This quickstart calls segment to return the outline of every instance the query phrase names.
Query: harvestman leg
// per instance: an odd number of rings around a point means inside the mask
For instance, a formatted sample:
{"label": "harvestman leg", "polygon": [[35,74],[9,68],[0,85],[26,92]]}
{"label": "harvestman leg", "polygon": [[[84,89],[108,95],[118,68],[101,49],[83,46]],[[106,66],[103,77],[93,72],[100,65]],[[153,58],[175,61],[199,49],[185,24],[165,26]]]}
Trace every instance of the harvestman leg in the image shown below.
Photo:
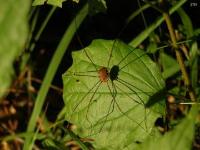
{"label": "harvestman leg", "polygon": [[88,105],[86,113],[86,118],[89,123],[91,123],[91,128],[92,126],[92,124],[89,119],[88,116],[89,109],[93,98],[94,98],[94,96],[99,88],[102,82],[99,80],[97,86],[90,99]]}
{"label": "harvestman leg", "polygon": [[[115,105],[116,103],[118,110],[119,108],[120,113],[121,113],[129,119],[134,122],[139,126],[145,131],[146,131],[144,127],[141,126],[143,125],[141,125],[143,121],[139,123],[127,115],[126,112],[123,111],[120,107],[117,101],[115,100],[114,99]],[[117,93],[117,90],[114,84],[113,83],[112,81],[112,85],[115,92]]]}
{"label": "harvestman leg", "polygon": [[[130,90],[135,94],[136,94],[138,98],[139,98],[143,105],[145,110],[145,114],[144,119],[145,120],[147,120],[147,114],[145,104],[144,102],[138,94],[138,93],[133,90],[130,86],[131,84],[129,82],[128,86],[126,82],[124,83],[122,79],[120,79],[116,81],[118,81],[118,82],[126,87]],[[147,122],[145,121],[145,127],[147,130]],[[135,86],[132,85],[134,88]]]}
{"label": "harvestman leg", "polygon": [[[107,111],[106,115],[99,119],[95,125],[93,126],[99,125],[97,124],[101,124],[102,121],[102,126],[101,126],[99,131],[97,132],[100,133],[101,132],[107,120],[109,115],[114,111],[114,101],[113,94],[107,81],[107,85],[109,89],[110,93],[112,97],[112,98],[111,102],[108,108],[108,113]],[[97,134],[96,132],[95,134]]]}

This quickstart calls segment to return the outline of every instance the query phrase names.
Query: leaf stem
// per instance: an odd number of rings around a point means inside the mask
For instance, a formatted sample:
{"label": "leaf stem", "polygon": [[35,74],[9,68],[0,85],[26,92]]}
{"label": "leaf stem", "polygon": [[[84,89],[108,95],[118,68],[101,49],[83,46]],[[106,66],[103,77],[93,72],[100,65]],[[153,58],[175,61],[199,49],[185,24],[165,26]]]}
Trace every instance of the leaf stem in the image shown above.
{"label": "leaf stem", "polygon": [[172,43],[172,47],[174,48],[176,54],[176,58],[178,62],[179,63],[183,78],[185,86],[188,88],[189,92],[189,94],[191,101],[196,101],[196,97],[193,88],[192,90],[191,82],[189,78],[189,76],[186,69],[182,55],[179,49],[179,46],[177,45],[177,41],[174,29],[172,23],[171,19],[170,18],[169,13],[165,12],[163,12],[163,16],[167,25]]}

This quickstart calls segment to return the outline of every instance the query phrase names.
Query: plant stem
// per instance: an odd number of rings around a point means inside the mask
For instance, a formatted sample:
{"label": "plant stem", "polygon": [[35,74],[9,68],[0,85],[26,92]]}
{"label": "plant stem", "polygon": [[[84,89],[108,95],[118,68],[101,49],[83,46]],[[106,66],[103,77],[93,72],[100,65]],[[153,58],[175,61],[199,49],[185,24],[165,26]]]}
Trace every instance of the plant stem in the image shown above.
{"label": "plant stem", "polygon": [[[148,38],[151,33],[157,28],[158,28],[163,21],[164,21],[164,17],[161,17],[159,18],[154,22],[146,29],[143,31],[138,35],[130,42],[129,41],[129,45],[133,46],[131,47],[136,47],[141,44],[144,40]],[[170,14],[174,13],[179,8],[186,2],[188,1],[186,0],[181,0],[179,1],[174,5],[173,6],[169,11]]]}
{"label": "plant stem", "polygon": [[172,41],[172,45],[174,49],[176,54],[176,58],[179,64],[182,74],[185,86],[189,89],[189,94],[191,101],[196,101],[196,97],[191,85],[191,80],[190,82],[189,76],[187,72],[181,52],[179,50],[179,46],[177,45],[177,41],[174,29],[169,15],[167,12],[163,12],[163,16],[166,22],[168,30],[169,30],[170,37]]}

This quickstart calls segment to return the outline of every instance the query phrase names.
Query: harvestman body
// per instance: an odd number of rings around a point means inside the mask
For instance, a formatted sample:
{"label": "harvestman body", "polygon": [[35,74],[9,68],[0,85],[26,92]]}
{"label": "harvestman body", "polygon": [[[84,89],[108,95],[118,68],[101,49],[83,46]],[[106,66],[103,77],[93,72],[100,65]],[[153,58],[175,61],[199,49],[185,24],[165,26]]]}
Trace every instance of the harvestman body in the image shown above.
{"label": "harvestman body", "polygon": [[99,77],[101,82],[107,82],[110,77],[111,81],[116,80],[118,78],[119,68],[117,65],[115,65],[111,68],[110,73],[106,67],[101,67],[98,71]]}
{"label": "harvestman body", "polygon": [[[90,61],[96,69],[97,74],[96,78],[97,76],[99,79],[99,80],[86,94],[81,100],[82,101],[87,97],[90,92],[94,89],[94,91],[90,99],[89,100],[89,104],[87,105],[91,105],[93,99],[95,94],[102,83],[106,83],[107,85],[112,98],[111,101],[111,105],[110,103],[109,109],[106,115],[101,118],[97,123],[102,120],[107,120],[107,118],[114,110],[114,105],[117,105],[118,110],[119,108],[120,113],[124,115],[129,119],[136,123],[136,124],[144,129],[141,125],[125,114],[116,101],[117,92],[117,88],[123,92],[125,92],[124,91],[114,84],[114,81],[120,82],[120,78],[118,77],[119,73],[120,70],[128,65],[128,64],[133,62],[133,60],[129,62],[125,65],[120,68],[119,69],[119,64],[125,60],[132,52],[132,51],[127,54],[126,55],[126,56],[122,58],[123,59],[119,61],[117,65],[113,65],[110,69],[109,66],[110,62],[112,53],[113,51],[113,45],[110,53],[107,67],[103,66],[99,69],[97,69],[93,61],[84,48],[84,51],[86,55],[86,56]],[[73,109],[73,113],[76,109],[80,104],[81,103],[77,103]],[[144,106],[144,102],[139,98],[142,102],[138,102],[133,99],[136,103],[141,104]],[[73,75],[78,76],[85,76],[85,75],[74,73],[73,74]],[[86,120],[90,123],[90,121],[87,115],[86,116]],[[110,79],[111,83],[111,88],[108,82]],[[89,111],[89,107],[88,106],[87,112],[86,114],[88,114]],[[134,59],[134,61],[142,56],[143,56],[142,54],[141,56]],[[127,88],[132,90],[128,84]],[[124,84],[126,84],[121,82],[122,86]],[[103,124],[102,126],[101,130],[103,128]],[[92,71],[90,72],[94,72],[96,71]],[[92,76],[90,77],[94,77],[96,76]],[[116,42],[115,40],[114,44]],[[134,90],[133,92],[135,93]]]}

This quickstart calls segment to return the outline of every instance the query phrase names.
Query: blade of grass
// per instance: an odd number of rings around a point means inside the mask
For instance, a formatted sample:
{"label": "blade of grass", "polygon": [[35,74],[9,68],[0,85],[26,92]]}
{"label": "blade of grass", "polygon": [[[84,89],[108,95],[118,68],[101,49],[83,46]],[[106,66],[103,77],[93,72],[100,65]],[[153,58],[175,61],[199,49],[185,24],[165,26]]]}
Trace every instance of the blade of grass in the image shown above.
{"label": "blade of grass", "polygon": [[[36,135],[34,134],[36,133],[32,133],[22,132],[24,133],[12,134],[2,137],[0,137],[0,141],[8,141],[6,142],[12,141],[18,138],[24,138],[32,136]],[[46,135],[42,134],[43,133],[39,133],[35,136],[38,136],[35,138],[40,139],[42,139],[46,138]]]}
{"label": "blade of grass", "polygon": [[[162,16],[153,23],[146,29],[142,32],[135,38],[130,42],[129,41],[129,45],[132,45],[130,46],[136,47],[146,39],[151,33],[153,31],[161,24],[164,20],[163,16]],[[182,6],[186,1],[187,0],[179,0],[181,1],[177,2],[178,3],[174,5],[170,10],[170,14],[174,13],[174,12]]]}
{"label": "blade of grass", "polygon": [[141,8],[136,10],[136,11],[131,14],[126,20],[126,22],[127,24],[137,16],[142,12],[151,6],[148,4],[144,4],[146,5],[141,6]]}
{"label": "blade of grass", "polygon": [[35,12],[36,11],[36,7],[32,7],[34,8],[31,8],[30,15],[29,13],[28,17],[29,22]]}
{"label": "blade of grass", "polygon": [[[66,51],[69,44],[77,29],[83,21],[86,16],[87,16],[88,12],[88,5],[86,4],[75,17],[67,29],[55,52],[49,66],[44,78],[44,80],[39,91],[31,117],[29,121],[27,131],[28,133],[32,133],[34,130],[36,125],[36,121],[41,111],[45,99],[51,83],[53,79],[55,74],[64,54]],[[32,137],[26,137],[23,149],[26,150],[32,149],[33,148],[29,146],[35,141],[32,141]]]}
{"label": "blade of grass", "polygon": [[[34,39],[34,41],[38,41],[39,38],[47,25],[47,24],[52,16],[56,9],[56,7],[52,7],[50,11],[42,24]],[[36,42],[32,43],[32,45],[30,47],[30,51],[32,51],[34,49],[36,44],[34,43]]]}
{"label": "blade of grass", "polygon": [[[36,36],[35,36],[33,41],[35,41],[29,46],[28,44],[28,48],[30,52],[32,52],[36,45],[36,43],[40,37],[48,23],[51,17],[56,9],[56,7],[52,7],[50,11],[42,24],[39,30],[36,34]],[[25,66],[27,63],[30,57],[30,53],[25,53],[22,58],[22,63],[20,67],[20,70],[22,70],[26,67]],[[32,36],[31,34],[31,36],[30,39]]]}
{"label": "blade of grass", "polygon": [[25,50],[29,49],[29,48],[33,34],[34,29],[35,29],[39,14],[39,10],[36,10],[36,11],[33,17],[30,27],[30,29],[26,44]]}

